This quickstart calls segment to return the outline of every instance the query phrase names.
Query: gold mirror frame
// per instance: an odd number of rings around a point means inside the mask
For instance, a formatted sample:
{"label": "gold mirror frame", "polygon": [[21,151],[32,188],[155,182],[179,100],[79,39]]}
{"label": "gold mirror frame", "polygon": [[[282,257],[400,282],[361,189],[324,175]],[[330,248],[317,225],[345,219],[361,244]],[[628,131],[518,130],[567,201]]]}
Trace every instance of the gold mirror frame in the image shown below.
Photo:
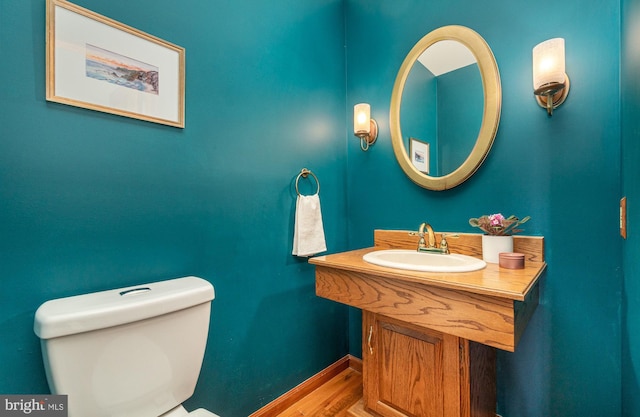
{"label": "gold mirror frame", "polygon": [[[439,191],[452,188],[462,183],[474,174],[486,157],[492,146],[498,127],[501,111],[501,101],[502,97],[499,70],[494,56],[488,44],[479,34],[466,27],[453,25],[439,28],[434,30],[422,38],[410,51],[403,62],[396,78],[391,98],[390,111],[390,122],[391,139],[395,156],[399,164],[407,176],[414,182],[424,188]],[[407,78],[414,64],[425,50],[435,43],[444,40],[452,40],[460,42],[468,48],[476,58],[481,76],[484,94],[484,106],[482,122],[476,142],[470,154],[466,159],[455,171],[440,177],[429,176],[419,171],[412,163],[404,144],[400,121],[400,112],[402,96]]]}

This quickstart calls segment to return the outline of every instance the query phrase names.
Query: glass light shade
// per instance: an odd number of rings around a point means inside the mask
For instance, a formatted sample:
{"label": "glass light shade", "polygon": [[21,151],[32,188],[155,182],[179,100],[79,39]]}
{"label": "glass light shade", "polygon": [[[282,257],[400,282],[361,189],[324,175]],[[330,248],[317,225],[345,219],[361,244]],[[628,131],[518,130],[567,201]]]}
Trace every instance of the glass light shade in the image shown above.
{"label": "glass light shade", "polygon": [[563,38],[553,38],[536,45],[533,49],[533,86],[535,90],[545,85],[559,83],[561,84],[565,82],[565,43]]}
{"label": "glass light shade", "polygon": [[356,135],[363,134],[370,134],[370,105],[366,103],[361,103],[354,106],[354,132]]}

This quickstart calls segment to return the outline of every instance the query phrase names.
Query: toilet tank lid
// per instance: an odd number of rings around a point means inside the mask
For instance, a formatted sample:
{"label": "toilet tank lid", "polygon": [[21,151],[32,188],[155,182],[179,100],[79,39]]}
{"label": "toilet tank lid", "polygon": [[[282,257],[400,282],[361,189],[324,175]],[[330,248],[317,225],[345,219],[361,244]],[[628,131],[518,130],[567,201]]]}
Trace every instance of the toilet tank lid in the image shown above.
{"label": "toilet tank lid", "polygon": [[47,301],[40,306],[35,314],[34,331],[42,339],[47,339],[85,332],[134,322],[184,309],[214,300],[215,294],[212,284],[201,278],[190,276],[124,288],[79,295]]}

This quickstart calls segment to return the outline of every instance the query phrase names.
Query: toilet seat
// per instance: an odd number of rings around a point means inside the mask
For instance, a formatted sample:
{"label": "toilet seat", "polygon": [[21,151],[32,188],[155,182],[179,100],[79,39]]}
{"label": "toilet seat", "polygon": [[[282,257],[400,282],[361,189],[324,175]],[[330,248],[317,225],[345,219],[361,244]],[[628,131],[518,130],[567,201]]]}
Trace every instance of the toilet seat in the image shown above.
{"label": "toilet seat", "polygon": [[189,413],[188,416],[193,417],[220,417],[207,410],[200,408]]}
{"label": "toilet seat", "polygon": [[175,408],[158,417],[219,417],[219,416],[205,409],[201,408],[195,410],[189,413],[181,404]]}

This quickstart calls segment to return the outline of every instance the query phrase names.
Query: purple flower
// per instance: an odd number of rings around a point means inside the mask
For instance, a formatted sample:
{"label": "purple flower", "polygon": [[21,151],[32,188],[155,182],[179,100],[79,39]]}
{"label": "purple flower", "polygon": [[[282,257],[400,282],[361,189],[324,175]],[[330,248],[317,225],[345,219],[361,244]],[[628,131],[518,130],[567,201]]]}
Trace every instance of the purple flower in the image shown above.
{"label": "purple flower", "polygon": [[503,221],[505,220],[504,216],[500,213],[495,214],[489,215],[489,219],[491,227],[492,226],[503,226]]}

